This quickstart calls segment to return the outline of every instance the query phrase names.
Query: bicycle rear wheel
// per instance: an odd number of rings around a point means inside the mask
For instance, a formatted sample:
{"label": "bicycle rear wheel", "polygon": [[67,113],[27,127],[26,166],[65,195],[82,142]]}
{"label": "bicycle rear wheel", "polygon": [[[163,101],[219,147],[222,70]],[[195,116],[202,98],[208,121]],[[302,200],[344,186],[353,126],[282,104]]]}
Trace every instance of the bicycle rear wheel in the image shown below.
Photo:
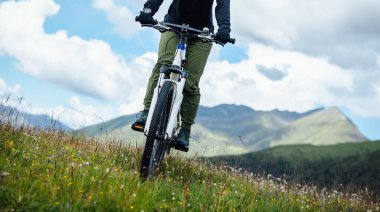
{"label": "bicycle rear wheel", "polygon": [[143,179],[145,179],[153,177],[159,166],[164,157],[168,144],[165,140],[165,134],[171,111],[172,105],[173,93],[174,91],[173,84],[169,82],[165,82],[161,89],[153,114],[147,137],[141,162],[140,175]]}

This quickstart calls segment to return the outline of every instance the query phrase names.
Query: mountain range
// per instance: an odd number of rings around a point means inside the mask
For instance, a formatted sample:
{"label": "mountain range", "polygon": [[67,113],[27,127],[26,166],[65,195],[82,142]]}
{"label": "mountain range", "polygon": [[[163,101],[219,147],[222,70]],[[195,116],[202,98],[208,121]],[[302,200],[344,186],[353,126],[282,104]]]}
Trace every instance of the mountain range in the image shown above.
{"label": "mountain range", "polygon": [[57,120],[56,120],[51,117],[47,115],[35,115],[23,112],[21,112],[15,108],[8,106],[0,105],[0,123],[9,123],[15,127],[27,127],[32,128],[38,130],[55,130],[64,131],[68,132],[73,130],[71,128]]}
{"label": "mountain range", "polygon": [[[203,156],[230,155],[247,153],[281,145],[301,144],[324,145],[328,145],[352,142],[360,142],[368,140],[358,129],[353,122],[342,113],[337,107],[325,108],[321,108],[302,113],[275,110],[269,111],[257,111],[246,106],[238,105],[224,104],[213,107],[205,107],[201,106],[198,111],[196,122],[192,130],[192,137],[190,147],[191,151],[191,155],[195,154]],[[136,114],[133,115],[123,116],[106,122],[86,127],[75,132],[75,133],[98,138],[101,140],[116,140],[139,145],[144,143],[145,137],[140,133],[132,131],[130,128],[131,123],[136,119]]]}

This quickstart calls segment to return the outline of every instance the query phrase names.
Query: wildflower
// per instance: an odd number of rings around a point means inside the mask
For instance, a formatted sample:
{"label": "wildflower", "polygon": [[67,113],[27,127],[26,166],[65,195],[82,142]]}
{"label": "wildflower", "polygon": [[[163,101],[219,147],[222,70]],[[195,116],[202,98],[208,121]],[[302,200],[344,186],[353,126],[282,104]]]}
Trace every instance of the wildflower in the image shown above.
{"label": "wildflower", "polygon": [[8,139],[7,143],[9,148],[12,148],[14,143],[12,142],[14,141],[9,141]]}
{"label": "wildflower", "polygon": [[4,170],[1,174],[1,176],[3,176],[4,177],[9,175],[9,173],[5,171]]}
{"label": "wildflower", "polygon": [[132,209],[134,209],[134,206],[132,205],[129,207]]}
{"label": "wildflower", "polygon": [[124,187],[124,185],[122,185],[121,184],[120,189],[123,189]]}
{"label": "wildflower", "polygon": [[136,197],[136,194],[134,192],[132,196],[135,197]]}
{"label": "wildflower", "polygon": [[107,168],[106,171],[106,173],[109,173],[109,168]]}

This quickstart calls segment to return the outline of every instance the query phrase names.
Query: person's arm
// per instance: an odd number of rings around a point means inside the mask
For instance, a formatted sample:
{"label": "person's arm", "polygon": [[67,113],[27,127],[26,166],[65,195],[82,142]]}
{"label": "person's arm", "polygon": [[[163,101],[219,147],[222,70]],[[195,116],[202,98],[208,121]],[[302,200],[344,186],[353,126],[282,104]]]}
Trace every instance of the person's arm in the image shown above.
{"label": "person's arm", "polygon": [[216,0],[217,4],[215,10],[215,14],[218,26],[218,32],[225,33],[229,34],[231,32],[230,25],[230,0]]}
{"label": "person's arm", "polygon": [[148,0],[144,5],[144,9],[148,8],[149,10],[150,8],[151,12],[152,13],[150,13],[153,17],[155,13],[156,13],[163,2],[163,0]]}

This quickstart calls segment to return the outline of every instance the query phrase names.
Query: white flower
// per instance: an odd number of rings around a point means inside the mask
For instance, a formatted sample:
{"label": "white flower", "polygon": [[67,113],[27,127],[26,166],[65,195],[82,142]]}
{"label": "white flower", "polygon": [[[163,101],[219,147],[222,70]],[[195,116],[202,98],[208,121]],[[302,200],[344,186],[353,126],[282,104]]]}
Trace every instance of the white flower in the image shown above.
{"label": "white flower", "polygon": [[1,173],[1,176],[8,176],[10,174],[8,172],[4,171]]}
{"label": "white flower", "polygon": [[107,168],[106,171],[106,173],[109,173],[109,168]]}

